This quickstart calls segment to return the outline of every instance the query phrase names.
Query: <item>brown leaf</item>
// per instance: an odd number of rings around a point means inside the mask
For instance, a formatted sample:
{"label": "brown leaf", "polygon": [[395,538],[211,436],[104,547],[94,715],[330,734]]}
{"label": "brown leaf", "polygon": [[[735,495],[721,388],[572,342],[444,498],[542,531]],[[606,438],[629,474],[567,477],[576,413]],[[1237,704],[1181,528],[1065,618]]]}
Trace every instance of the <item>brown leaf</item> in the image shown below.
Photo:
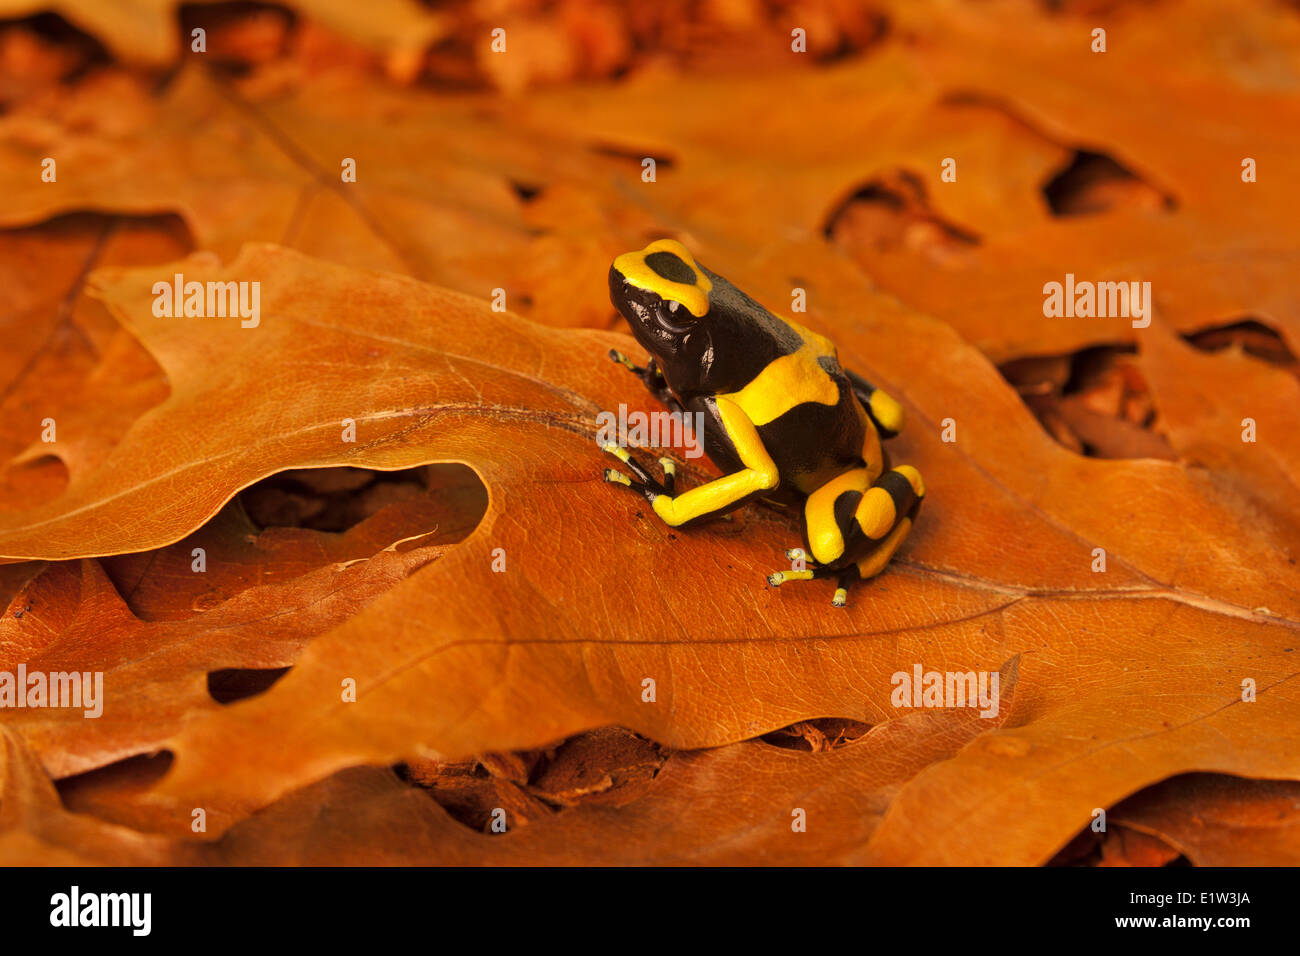
{"label": "brown leaf", "polygon": [[163,838],[141,834],[133,830],[64,811],[56,791],[37,758],[28,748],[22,736],[0,724],[0,861],[7,865],[65,866],[94,864],[109,865],[159,865],[174,857],[171,842]]}
{"label": "brown leaf", "polygon": [[1293,781],[1271,780],[1250,780],[1214,774],[1188,774],[1161,783],[1129,798],[1114,808],[1109,819],[1166,841],[1198,866],[1295,866],[1300,863],[1300,784]]}
{"label": "brown leaf", "polygon": [[[0,361],[0,410],[0,508],[25,506],[55,497],[66,485],[69,466],[92,467],[140,414],[167,395],[167,386],[156,363],[142,347],[110,318],[103,304],[85,297],[84,277],[96,264],[133,265],[184,254],[190,246],[174,222],[155,220],[125,223],[85,216],[74,216],[12,236],[13,257],[0,257],[0,277],[17,290],[17,311],[4,314],[16,345],[11,362]],[[44,258],[45,265],[27,256],[32,253]]]}
{"label": "brown leaf", "polygon": [[[420,547],[453,545],[472,531],[487,506],[483,486],[469,469],[459,465],[431,466],[430,488],[422,482],[398,485],[386,482],[377,486],[417,489],[388,505],[374,500],[369,515],[345,515],[359,520],[339,533],[295,527],[256,527],[245,511],[242,501],[266,486],[286,481],[299,485],[360,478],[371,483],[376,473],[355,469],[328,469],[279,475],[250,487],[194,533],[165,548],[102,559],[101,564],[134,615],[148,621],[183,620],[206,611],[252,587],[286,583],[328,565],[346,566],[396,545],[406,551],[417,538]],[[204,571],[195,573],[195,548],[202,550]],[[366,499],[343,497],[354,509]]]}
{"label": "brown leaf", "polygon": [[[52,9],[74,25],[98,37],[117,57],[129,62],[158,66],[174,63],[182,54],[176,20],[180,0],[145,0],[132,5],[129,16],[116,7],[91,0],[52,0],[37,7],[28,0],[0,0],[0,17],[24,16],[38,9]],[[343,0],[289,0],[287,5],[379,49],[400,62],[420,53],[443,32],[442,18],[412,0],[372,0],[363,8]],[[198,0],[205,5],[216,0]]]}
{"label": "brown leaf", "polygon": [[[148,303],[155,270],[104,274],[97,280],[116,313],[157,354],[175,385],[171,396],[118,446],[112,471],[72,475],[68,495],[3,536],[5,551],[16,557],[67,557],[87,547],[114,552],[158,546],[205,517],[235,489],[282,468],[346,464],[395,469],[442,458],[472,462],[492,500],[484,522],[465,544],[315,643],[268,693],[191,723],[169,744],[178,761],[153,795],[162,802],[195,800],[200,787],[218,830],[247,808],[357,761],[394,762],[425,747],[450,757],[539,746],[586,727],[617,722],[673,747],[715,746],[828,712],[875,724],[892,715],[890,674],[937,661],[935,646],[961,669],[997,669],[996,656],[1025,651],[1025,717],[911,782],[875,840],[874,859],[1042,862],[1098,807],[1195,763],[1229,773],[1295,773],[1290,755],[1256,745],[1295,719],[1288,691],[1297,596],[1286,536],[1266,520],[1242,536],[1235,499],[1184,467],[1158,461],[1091,462],[1062,451],[1040,431],[989,364],[939,325],[896,308],[882,309],[839,336],[845,359],[913,405],[913,428],[896,453],[919,464],[930,488],[926,513],[895,571],[864,588],[847,613],[834,613],[817,589],[770,591],[760,585],[796,530],[786,519],[757,509],[739,523],[675,534],[636,516],[637,504],[598,481],[602,462],[592,442],[594,412],[646,400],[602,353],[623,340],[595,333],[564,333],[494,316],[483,306],[403,279],[352,273],[269,247],[252,248],[227,271],[196,262],[177,266],[197,279],[218,275],[262,281],[264,321],[259,329],[153,318]],[[784,250],[830,309],[861,290],[845,273]],[[973,811],[996,817],[1029,800],[1044,810],[1012,835],[970,826]],[[661,563],[665,555],[695,583],[707,568],[708,592],[661,571],[652,585],[627,586],[627,568]],[[909,383],[905,390],[859,359],[858,341],[890,341],[890,373]],[[941,443],[926,426],[958,408],[962,432],[957,445]],[[299,376],[282,380],[263,365],[292,340]],[[370,364],[350,366],[350,388],[333,387],[338,355],[370,356]],[[216,433],[176,425],[218,413],[228,423]],[[267,421],[293,390],[296,424]],[[338,683],[354,676],[359,697],[340,709]],[[184,481],[185,497],[154,490],[160,462],[166,483]],[[204,380],[205,355],[239,373]],[[359,423],[355,445],[338,440],[343,418]],[[1240,680],[1257,680],[1259,699],[1240,703]],[[1099,587],[1093,547],[1106,548],[1106,583]],[[264,402],[251,406],[242,379],[261,382]],[[641,702],[643,678],[658,682],[657,705]],[[491,360],[469,359],[473,343],[493,343]],[[340,305],[365,287],[365,313]],[[504,548],[508,572],[492,573],[495,548]],[[1184,690],[1150,697],[1150,680]],[[355,368],[384,369],[363,385]],[[297,745],[287,754],[279,741],[290,733]]]}
{"label": "brown leaf", "polygon": [[1300,518],[1293,505],[1300,493],[1300,434],[1296,429],[1296,412],[1300,405],[1300,380],[1292,373],[1273,367],[1236,349],[1208,354],[1194,350],[1162,327],[1147,330],[1140,357],[1142,369],[1150,381],[1155,402],[1160,411],[1160,427],[1180,456],[1194,465],[1211,470],[1219,480],[1229,482],[1258,506],[1272,511],[1277,522],[1291,524],[1300,536]]}
{"label": "brown leaf", "polygon": [[[209,693],[208,674],[224,668],[267,669],[290,666],[311,638],[347,618],[376,595],[440,554],[442,548],[429,545],[404,552],[384,551],[366,560],[328,564],[293,581],[252,587],[203,613],[198,621],[146,623],[130,613],[96,561],[54,563],[17,593],[0,623],[0,672],[6,672],[16,696],[0,710],[0,722],[24,735],[52,776],[73,774],[157,748],[187,720],[221,708]],[[55,675],[72,674],[78,692],[55,706]],[[20,665],[31,680],[39,674],[40,698],[32,686],[17,686]],[[28,706],[15,705],[19,696]]]}
{"label": "brown leaf", "polygon": [[[0,363],[0,548],[14,600],[1,653],[111,671],[124,726],[72,719],[65,711],[10,711],[47,765],[67,773],[140,753],[65,784],[69,800],[99,815],[192,841],[191,808],[209,808],[213,845],[167,844],[172,862],[441,861],[1032,863],[1049,859],[1102,808],[1190,771],[1295,779],[1297,568],[1294,233],[1298,22],[1286,4],[1237,9],[1189,0],[1174,15],[1009,1],[799,10],[813,33],[813,57],[787,55],[785,14],[750,4],[640,8],[623,22],[566,0],[548,22],[527,2],[510,7],[515,57],[481,60],[482,10],[455,7],[462,32],[428,59],[428,73],[512,88],[629,68],[619,82],[513,97],[390,89],[371,74],[372,58],[310,20],[191,6],[180,19],[212,25],[216,69],[195,58],[164,77],[127,72],[82,47],[59,64],[34,50],[32,92],[0,103],[0,174],[9,184],[0,224],[22,226],[87,209],[176,215],[207,252],[169,267],[190,237],[79,216],[15,238],[16,353]],[[930,491],[919,525],[891,569],[834,612],[816,585],[767,591],[760,582],[798,535],[798,514],[755,506],[729,521],[669,532],[630,497],[599,482],[595,412],[655,407],[602,353],[626,337],[545,329],[483,305],[487,294],[552,325],[610,325],[603,273],[611,256],[668,230],[770,307],[807,292],[808,323],[838,341],[844,362],[903,399],[912,423],[890,451],[923,471]],[[343,567],[390,539],[421,490],[403,479],[332,484],[326,466],[400,470],[455,461],[488,496],[482,521],[461,544],[366,607],[383,555]],[[61,811],[16,737],[8,736],[1,840],[22,860],[50,845],[129,860],[160,852]],[[1100,863],[1165,863],[1177,852],[1242,859],[1244,843],[1192,837],[1183,810],[1199,801],[1227,818],[1251,801],[1237,792],[1205,799],[1176,790],[1141,823],[1117,824],[1093,849]],[[1020,680],[991,723],[962,708],[902,715],[894,684],[919,670],[989,671],[1018,660]],[[154,317],[152,283],[185,276],[262,283],[262,324]],[[1040,289],[1064,276],[1152,281],[1154,320],[1045,318]],[[407,36],[392,33],[391,5],[370,12],[390,77],[415,77],[433,16],[406,5]],[[1206,355],[1179,342],[1250,318],[1287,362],[1272,370],[1237,351]],[[328,576],[357,570],[356,587],[305,629],[334,626],[296,659],[304,635],[289,632]],[[176,15],[163,3],[128,29],[74,4],[59,8],[122,50]],[[221,558],[205,602],[181,549],[203,536]],[[1104,58],[1088,51],[1087,29],[1103,12],[1116,40]],[[295,524],[282,551],[242,521]],[[98,272],[99,302],[81,296],[83,272],[100,265],[149,267]],[[90,558],[107,556],[133,605],[124,605]],[[50,276],[29,276],[28,243],[51,259]],[[365,265],[405,273],[473,296],[360,270]],[[767,59],[835,63],[757,74]],[[45,155],[60,157],[57,184],[32,175]],[[500,809],[512,833],[472,833]],[[401,761],[425,792],[374,766]],[[655,38],[661,50],[619,48],[616,37]],[[341,157],[358,159],[358,182],[337,179]],[[1259,183],[1239,180],[1245,155],[1259,160]],[[36,437],[45,418],[58,419],[57,442]],[[943,156],[959,160],[957,181],[939,177]],[[715,473],[687,460],[685,484]],[[320,5],[323,23],[356,15]]]}

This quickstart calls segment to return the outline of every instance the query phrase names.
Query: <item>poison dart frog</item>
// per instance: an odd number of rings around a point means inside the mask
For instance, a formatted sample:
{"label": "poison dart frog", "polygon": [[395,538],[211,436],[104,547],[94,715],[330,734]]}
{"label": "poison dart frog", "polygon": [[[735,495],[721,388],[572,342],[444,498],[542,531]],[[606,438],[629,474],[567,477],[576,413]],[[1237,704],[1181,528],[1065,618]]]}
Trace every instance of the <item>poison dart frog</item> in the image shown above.
{"label": "poison dart frog", "polygon": [[703,415],[703,450],[725,475],[689,490],[677,491],[674,462],[662,457],[663,481],[658,480],[625,449],[609,441],[602,446],[633,473],[606,468],[604,478],[641,494],[669,527],[724,514],[757,497],[803,504],[805,548],[786,551],[796,570],[774,572],[767,580],[774,587],[788,581],[835,577],[838,584],[831,604],[845,607],[849,585],[880,573],[911,529],[925,492],[919,470],[906,464],[891,468],[881,442],[902,429],[905,412],[895,399],[839,364],[832,341],[766,309],[724,278],[700,265],[680,242],[664,239],[617,257],[608,272],[611,299],[651,358],[642,368],[614,349],[609,356],[632,371],[670,411]]}

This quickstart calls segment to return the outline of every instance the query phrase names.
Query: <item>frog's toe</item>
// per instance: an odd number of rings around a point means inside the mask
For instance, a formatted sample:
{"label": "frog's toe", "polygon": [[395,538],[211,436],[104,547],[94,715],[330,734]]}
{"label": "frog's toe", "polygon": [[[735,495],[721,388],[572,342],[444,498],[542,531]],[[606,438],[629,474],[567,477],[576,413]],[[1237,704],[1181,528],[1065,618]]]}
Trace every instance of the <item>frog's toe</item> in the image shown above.
{"label": "frog's toe", "polygon": [[611,347],[607,356],[616,363],[621,365],[636,376],[652,391],[659,393],[663,385],[663,378],[662,373],[653,358],[643,367],[637,365],[623,353]]}
{"label": "frog's toe", "polygon": [[773,587],[778,587],[782,584],[789,581],[804,580],[812,580],[815,576],[813,571],[809,570],[794,570],[790,571],[780,571],[770,574],[767,578],[768,584]]}
{"label": "frog's toe", "polygon": [[658,496],[664,494],[662,486],[652,479],[645,481],[635,476],[630,476],[621,471],[611,468],[605,468],[602,476],[606,482],[622,485],[642,494],[652,501]]}
{"label": "frog's toe", "polygon": [[602,450],[624,463],[631,472],[631,476],[617,469],[610,468],[604,469],[603,476],[605,481],[627,487],[643,496],[647,501],[654,502],[660,495],[671,495],[671,482],[661,483],[651,476],[647,470],[624,448],[612,442],[601,442]]}
{"label": "frog's toe", "polygon": [[626,475],[611,469],[606,470],[606,480],[628,485],[657,495],[666,495],[671,497],[675,492],[676,464],[667,457],[658,459],[664,475],[662,482],[653,477],[647,468],[641,465],[627,449],[611,441],[602,441],[601,446],[602,450],[619,460],[632,472],[632,478],[626,481],[609,477],[610,473],[621,476],[626,479]]}
{"label": "frog's toe", "polygon": [[[851,566],[846,569],[837,569],[823,565],[796,570],[774,572],[767,577],[768,586],[776,588],[789,581],[803,581],[825,579],[831,577],[836,578],[837,586],[831,601],[832,606],[839,608],[847,606],[848,590],[852,583],[858,579],[857,567]],[[790,549],[788,553],[793,559],[801,549]]]}
{"label": "frog's toe", "polygon": [[626,465],[638,482],[645,484],[658,484],[651,476],[647,470],[639,464],[626,449],[611,441],[606,441],[601,443],[602,450]]}
{"label": "frog's toe", "polygon": [[659,457],[659,462],[664,475],[663,482],[665,493],[671,496],[675,493],[676,469],[676,464],[672,459],[665,457]]}

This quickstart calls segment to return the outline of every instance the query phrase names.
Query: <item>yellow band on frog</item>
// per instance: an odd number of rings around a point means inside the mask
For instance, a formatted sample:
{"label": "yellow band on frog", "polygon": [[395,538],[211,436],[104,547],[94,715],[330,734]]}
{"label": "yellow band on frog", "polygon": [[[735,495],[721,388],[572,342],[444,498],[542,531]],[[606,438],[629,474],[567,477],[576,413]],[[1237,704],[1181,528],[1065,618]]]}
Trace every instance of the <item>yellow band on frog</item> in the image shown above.
{"label": "yellow band on frog", "polygon": [[901,404],[885,392],[878,389],[870,396],[871,412],[876,421],[885,429],[896,434],[902,431],[905,423],[905,412]]}
{"label": "yellow band on frog", "polygon": [[[709,297],[712,287],[711,282],[699,267],[689,252],[681,243],[671,239],[661,239],[651,243],[645,249],[620,255],[614,261],[614,269],[633,286],[655,293],[665,300],[678,302],[697,318],[702,317],[709,311]],[[674,256],[687,266],[695,277],[693,282],[676,281],[666,277],[654,269],[646,260],[656,253],[663,253]]]}
{"label": "yellow band on frog", "polygon": [[816,343],[806,342],[797,352],[781,356],[771,361],[742,389],[726,396],[740,406],[756,427],[768,424],[797,405],[811,403],[833,406],[839,402],[839,389],[835,381],[816,361],[821,354]]}

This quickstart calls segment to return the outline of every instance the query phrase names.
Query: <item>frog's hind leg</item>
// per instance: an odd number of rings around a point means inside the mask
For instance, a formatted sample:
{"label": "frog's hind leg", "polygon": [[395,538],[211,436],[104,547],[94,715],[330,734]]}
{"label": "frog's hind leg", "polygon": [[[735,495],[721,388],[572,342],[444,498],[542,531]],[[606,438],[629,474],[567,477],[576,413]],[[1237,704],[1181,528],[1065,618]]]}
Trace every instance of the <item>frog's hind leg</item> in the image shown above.
{"label": "frog's hind leg", "polygon": [[901,465],[881,476],[863,496],[854,513],[854,520],[865,540],[853,549],[862,556],[854,562],[860,579],[865,580],[881,573],[911,530],[925,494],[925,487],[919,471],[911,465]]}
{"label": "frog's hind leg", "polygon": [[[852,513],[842,514],[839,502],[859,499],[871,483],[871,474],[866,467],[858,467],[838,476],[814,491],[805,502],[805,526],[808,548],[787,549],[786,556],[798,570],[773,572],[767,579],[769,585],[775,588],[789,581],[822,579],[828,577],[842,577],[844,573],[842,566],[847,547],[845,533]],[[842,584],[836,591],[835,604],[842,607],[846,585]]]}
{"label": "frog's hind leg", "polygon": [[883,541],[856,563],[857,578],[864,581],[880,573],[887,565],[898,548],[910,532],[920,505],[920,499],[918,499],[907,514],[900,517]]}
{"label": "frog's hind leg", "polygon": [[852,581],[872,577],[883,569],[911,529],[924,494],[924,487],[919,471],[904,464],[872,480],[871,471],[864,467],[846,472],[819,488],[810,495],[805,506],[805,526],[812,560],[826,571],[816,577],[839,575],[839,583],[832,603],[839,607],[847,603],[847,590]]}

